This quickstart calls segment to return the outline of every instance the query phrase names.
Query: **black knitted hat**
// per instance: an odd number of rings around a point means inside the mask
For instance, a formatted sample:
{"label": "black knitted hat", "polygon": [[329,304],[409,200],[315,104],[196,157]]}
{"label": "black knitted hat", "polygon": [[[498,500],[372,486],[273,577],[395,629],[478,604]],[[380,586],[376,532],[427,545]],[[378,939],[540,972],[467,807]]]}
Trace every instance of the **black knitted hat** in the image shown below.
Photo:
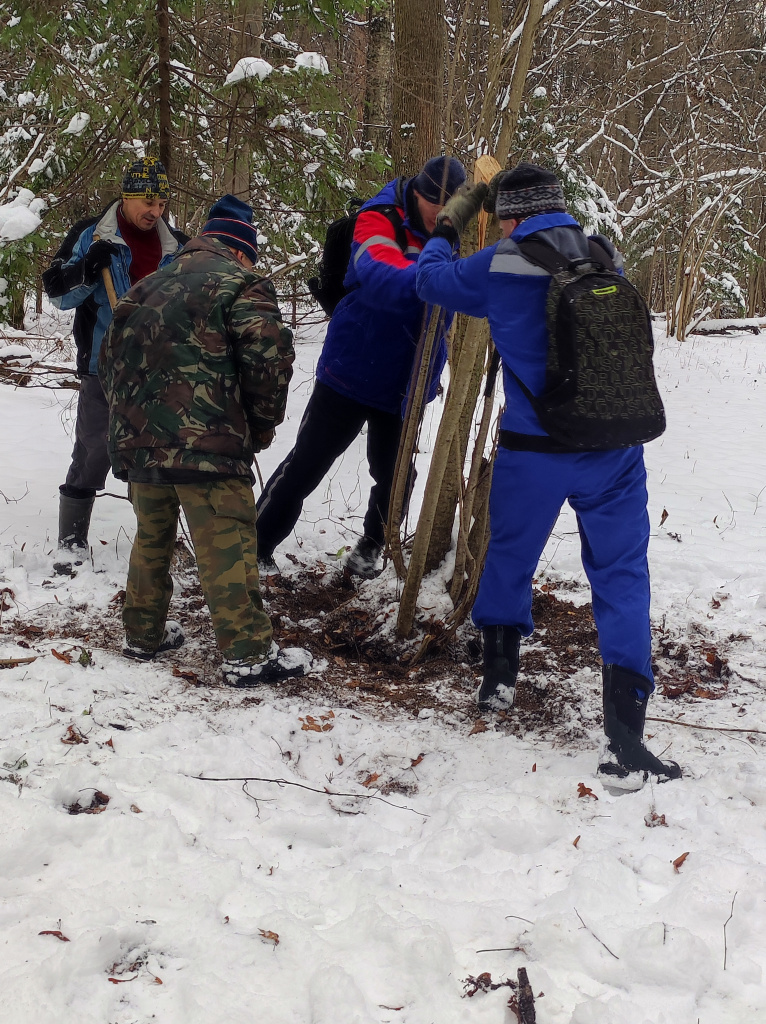
{"label": "black knitted hat", "polygon": [[566,212],[566,206],[563,192],[560,182],[554,173],[542,167],[523,161],[503,176],[498,186],[495,210],[498,219],[513,219],[520,220],[538,213],[555,211]]}

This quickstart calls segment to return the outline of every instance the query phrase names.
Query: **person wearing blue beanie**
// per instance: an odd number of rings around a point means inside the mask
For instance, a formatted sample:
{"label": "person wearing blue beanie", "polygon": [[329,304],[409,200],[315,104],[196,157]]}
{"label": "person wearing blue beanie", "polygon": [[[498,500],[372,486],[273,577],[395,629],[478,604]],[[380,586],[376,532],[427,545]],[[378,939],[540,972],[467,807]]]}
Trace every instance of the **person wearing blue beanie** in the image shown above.
{"label": "person wearing blue beanie", "polygon": [[[428,307],[417,296],[415,284],[416,265],[423,247],[435,228],[437,215],[466,179],[465,167],[455,157],[437,156],[428,160],[416,176],[394,179],[360,207],[354,223],[350,255],[342,284],[343,295],[334,307],[316,372],[316,381],[293,448],[267,482],[258,502],[259,557],[270,572],[275,572],[274,550],[293,530],[305,501],[366,425],[368,467],[373,483],[359,539],[344,566],[352,575],[373,576],[384,544],[389,502],[402,427],[402,414],[418,344]],[[426,394],[429,401],[435,398],[446,357],[446,337],[452,319],[448,315],[438,328]]]}
{"label": "person wearing blue beanie", "polygon": [[257,260],[258,251],[257,236],[257,229],[253,224],[253,211],[251,207],[231,194],[227,194],[213,204],[209,212],[207,221],[200,232],[200,236],[212,236],[217,238],[232,250],[241,252],[254,264]]}

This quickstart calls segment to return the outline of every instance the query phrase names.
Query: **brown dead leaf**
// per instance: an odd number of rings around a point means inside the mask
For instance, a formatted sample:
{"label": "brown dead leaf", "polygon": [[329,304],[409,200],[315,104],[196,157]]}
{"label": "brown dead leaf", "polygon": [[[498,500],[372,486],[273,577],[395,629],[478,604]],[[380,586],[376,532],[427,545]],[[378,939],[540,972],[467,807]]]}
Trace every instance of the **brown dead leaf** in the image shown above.
{"label": "brown dead leaf", "polygon": [[67,664],[71,664],[73,660],[71,655],[66,652],[59,652],[52,648],[51,651],[55,658]]}
{"label": "brown dead leaf", "polygon": [[482,719],[477,719],[474,723],[469,733],[469,736],[472,735],[486,732],[488,729],[488,725],[486,721]]}
{"label": "brown dead leaf", "polygon": [[155,984],[162,985],[163,983],[162,979],[157,976],[152,975],[153,980]]}
{"label": "brown dead leaf", "polygon": [[132,977],[124,978],[108,977],[108,981],[114,984],[127,983],[137,979],[138,975],[137,974]]}
{"label": "brown dead leaf", "polygon": [[674,867],[675,872],[678,873],[681,867],[684,863],[689,855],[689,850],[678,857],[672,862]]}
{"label": "brown dead leaf", "polygon": [[579,834],[573,841],[572,845],[576,848],[577,848],[581,837]]}
{"label": "brown dead leaf", "polygon": [[578,785],[578,798],[585,798],[589,797],[595,800],[599,799],[597,795],[588,787],[583,783],[581,781]]}
{"label": "brown dead leaf", "polygon": [[531,770],[534,773],[536,773],[537,768],[536,763],[534,763]]}
{"label": "brown dead leaf", "polygon": [[134,813],[142,813],[141,809],[135,804],[131,804],[130,806],[130,810]]}
{"label": "brown dead leaf", "polygon": [[89,739],[80,732],[80,730],[73,724],[68,727],[65,736],[61,738],[61,742],[66,745],[88,744]]}
{"label": "brown dead leaf", "polygon": [[646,815],[644,819],[646,827],[656,827],[663,826],[667,827],[667,823],[664,814],[659,815],[653,810],[648,814]]}
{"label": "brown dead leaf", "polygon": [[180,678],[195,685],[200,685],[199,676],[194,672],[190,670],[181,670],[178,666],[174,665],[172,669],[172,675],[177,678]]}
{"label": "brown dead leaf", "polygon": [[423,760],[425,755],[421,753],[418,757],[412,760],[410,767],[413,768],[419,765]]}
{"label": "brown dead leaf", "polygon": [[664,524],[667,519],[669,515],[667,509],[663,508],[660,521],[660,526],[664,525]]}
{"label": "brown dead leaf", "polygon": [[114,746],[112,738],[110,736],[110,739],[106,741],[101,745],[108,747],[109,747],[113,750],[114,750]]}
{"label": "brown dead leaf", "polygon": [[361,784],[365,787],[369,787],[380,778],[380,773],[373,773],[368,776],[368,778]]}
{"label": "brown dead leaf", "polygon": [[298,719],[303,723],[301,727],[302,731],[326,732],[332,730],[333,726],[334,713],[331,711],[325,715],[321,715],[319,721],[309,714],[304,717]]}
{"label": "brown dead leaf", "polygon": [[66,806],[68,813],[72,815],[85,814],[100,814],[105,810],[110,800],[109,796],[101,791],[95,790],[93,796],[89,805],[82,805],[78,801]]}
{"label": "brown dead leaf", "polygon": [[344,760],[341,754],[340,753],[336,756],[336,760],[339,765],[343,765],[344,761]]}
{"label": "brown dead leaf", "polygon": [[280,940],[278,934],[274,932],[269,930],[259,929],[259,932],[264,941],[272,942],[276,946],[278,945]]}
{"label": "brown dead leaf", "polygon": [[66,942],[71,941],[59,930],[44,930],[37,933],[40,935],[50,935],[55,937],[61,941]]}

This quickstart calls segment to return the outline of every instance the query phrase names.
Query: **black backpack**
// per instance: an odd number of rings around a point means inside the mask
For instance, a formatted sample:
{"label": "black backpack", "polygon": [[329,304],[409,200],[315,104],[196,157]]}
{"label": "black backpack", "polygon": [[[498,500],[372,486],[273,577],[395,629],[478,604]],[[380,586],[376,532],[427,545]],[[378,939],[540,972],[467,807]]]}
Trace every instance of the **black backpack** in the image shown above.
{"label": "black backpack", "polygon": [[513,375],[533,407],[546,433],[570,450],[596,451],[626,448],[652,440],[665,431],[665,414],[654,375],[653,360],[654,346],[650,313],[643,299],[626,278],[616,272],[614,262],[604,246],[589,238],[590,257],[569,260],[541,238],[519,241],[518,247],[523,256],[552,275],[546,310],[548,341],[545,390],[535,397],[517,376]]}
{"label": "black backpack", "polygon": [[[325,312],[331,317],[341,299],[348,293],[343,283],[349,264],[351,249],[356,221],[364,201],[355,197],[347,205],[345,214],[331,223],[328,227],[317,277],[310,278],[307,283],[310,291]],[[404,252],[407,244],[402,219],[396,207],[387,203],[368,207],[384,214],[391,222],[395,229],[397,243]]]}

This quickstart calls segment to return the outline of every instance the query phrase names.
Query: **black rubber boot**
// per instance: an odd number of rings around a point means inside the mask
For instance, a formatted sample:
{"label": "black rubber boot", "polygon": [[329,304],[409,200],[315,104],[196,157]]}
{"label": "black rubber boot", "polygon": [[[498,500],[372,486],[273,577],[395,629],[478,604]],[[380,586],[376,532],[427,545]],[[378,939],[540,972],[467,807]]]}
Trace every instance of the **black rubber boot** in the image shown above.
{"label": "black rubber boot", "polygon": [[[73,497],[60,491],[59,508],[59,525],[58,546],[61,552],[81,553],[84,557],[88,549],[88,533],[95,497]],[[60,575],[72,575],[72,564],[79,564],[75,557],[69,557],[65,554],[54,563],[54,572]]]}
{"label": "black rubber boot", "polygon": [[511,626],[490,626],[482,630],[484,642],[484,676],[478,695],[478,703],[481,710],[498,711],[509,709],[514,704],[516,683],[519,667],[519,655],[521,634]]}
{"label": "black rubber boot", "polygon": [[680,778],[683,772],[675,761],[662,762],[643,745],[643,734],[649,694],[653,688],[651,682],[643,675],[612,664],[603,667],[603,691],[604,729],[608,742],[597,773],[606,784],[628,784],[627,788],[638,788],[651,775],[657,776],[660,782]]}

